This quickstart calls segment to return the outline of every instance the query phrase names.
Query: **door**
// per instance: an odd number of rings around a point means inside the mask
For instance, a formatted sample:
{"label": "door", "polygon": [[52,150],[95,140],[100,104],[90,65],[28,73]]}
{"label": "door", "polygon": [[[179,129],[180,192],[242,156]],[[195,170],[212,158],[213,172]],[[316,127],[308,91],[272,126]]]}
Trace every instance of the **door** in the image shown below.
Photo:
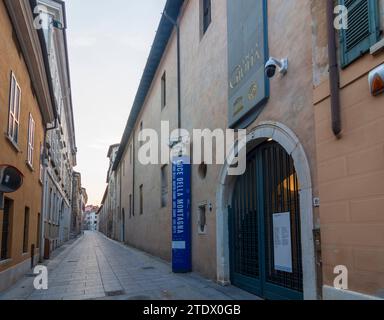
{"label": "door", "polygon": [[125,209],[123,209],[122,212],[122,218],[121,233],[121,241],[124,242],[125,242]]}
{"label": "door", "polygon": [[1,240],[0,261],[2,260],[6,260],[10,258],[10,251],[11,229],[11,212],[13,205],[13,201],[12,201],[8,199],[4,199],[4,205],[2,221],[0,221],[2,225],[1,234]]}
{"label": "door", "polygon": [[248,156],[246,173],[242,176],[238,177],[233,195],[232,205],[229,209],[230,254],[231,258],[231,280],[233,284],[266,299],[290,299],[299,300],[303,298],[302,255],[301,251],[299,193],[299,186],[297,176],[292,159],[279,144],[272,142],[267,142],[258,147]]}

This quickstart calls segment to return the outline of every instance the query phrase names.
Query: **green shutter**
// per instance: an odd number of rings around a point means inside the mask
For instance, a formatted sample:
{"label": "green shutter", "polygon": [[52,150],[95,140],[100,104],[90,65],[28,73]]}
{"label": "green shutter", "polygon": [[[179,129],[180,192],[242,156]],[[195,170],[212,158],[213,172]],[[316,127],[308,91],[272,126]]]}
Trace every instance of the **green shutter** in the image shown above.
{"label": "green shutter", "polygon": [[380,32],[378,0],[339,0],[339,4],[346,6],[348,9],[348,30],[340,30],[340,40],[341,66],[344,68],[369,51],[370,47],[376,43],[379,39]]}

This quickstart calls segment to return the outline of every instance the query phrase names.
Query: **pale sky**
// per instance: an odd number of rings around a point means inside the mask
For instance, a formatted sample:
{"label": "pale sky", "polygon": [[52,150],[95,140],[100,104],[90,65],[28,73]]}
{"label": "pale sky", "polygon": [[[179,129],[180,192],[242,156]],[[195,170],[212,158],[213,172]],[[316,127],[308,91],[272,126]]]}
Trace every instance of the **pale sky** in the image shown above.
{"label": "pale sky", "polygon": [[78,151],[77,159],[79,165],[74,169],[82,174],[82,184],[87,190],[89,199],[88,204],[99,205],[105,190],[108,165],[107,153],[109,145],[120,142],[129,114],[145,65],[166,0],[144,0],[140,1],[132,0],[66,0],[68,27],[67,33],[68,39],[76,135]]}

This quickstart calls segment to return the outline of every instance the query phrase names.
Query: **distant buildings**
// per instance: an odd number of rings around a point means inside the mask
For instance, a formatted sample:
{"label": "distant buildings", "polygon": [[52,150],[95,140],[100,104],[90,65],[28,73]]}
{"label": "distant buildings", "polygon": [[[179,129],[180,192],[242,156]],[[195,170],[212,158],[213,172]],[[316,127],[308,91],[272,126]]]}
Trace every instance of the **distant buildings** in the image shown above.
{"label": "distant buildings", "polygon": [[97,206],[90,206],[92,205],[85,207],[85,211],[83,215],[83,222],[84,230],[93,231],[99,231],[99,207]]}
{"label": "distant buildings", "polygon": [[77,172],[74,172],[73,177],[73,182],[72,205],[71,228],[71,233],[76,236],[80,234],[82,230],[82,218],[85,211],[85,207],[88,201],[88,197],[86,191],[86,189],[81,187],[81,174]]}
{"label": "distant buildings", "polygon": [[121,216],[119,203],[120,197],[119,178],[113,170],[112,170],[116,155],[119,148],[119,144],[114,144],[116,145],[111,145],[108,151],[107,156],[109,159],[109,167],[106,181],[108,185],[104,194],[100,210],[100,231],[109,237],[118,240],[123,240],[122,235],[123,231],[121,226]]}
{"label": "distant buildings", "polygon": [[5,0],[0,3],[0,166],[11,165],[23,174],[23,184],[17,192],[4,194],[4,207],[0,209],[0,291],[10,286],[22,276],[43,257],[49,258],[51,252],[70,238],[73,188],[73,168],[76,164],[76,148],[71,96],[71,89],[66,36],[65,3],[58,0],[40,0],[36,1],[16,0]]}

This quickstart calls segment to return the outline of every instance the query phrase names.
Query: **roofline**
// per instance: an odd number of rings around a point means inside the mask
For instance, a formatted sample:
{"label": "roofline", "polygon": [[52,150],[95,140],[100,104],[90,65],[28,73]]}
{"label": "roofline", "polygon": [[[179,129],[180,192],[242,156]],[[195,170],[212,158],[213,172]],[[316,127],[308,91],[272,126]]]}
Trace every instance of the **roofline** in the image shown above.
{"label": "roofline", "polygon": [[[112,170],[115,171],[120,163],[139,115],[142,109],[163,56],[174,29],[174,25],[163,15],[160,21],[158,29],[156,33],[146,65],[140,83],[124,132],[116,158],[114,162]],[[167,0],[164,10],[170,17],[176,20],[179,16],[184,0]]]}
{"label": "roofline", "polygon": [[99,215],[102,209],[103,209],[103,205],[101,205],[98,210],[96,214]]}
{"label": "roofline", "polygon": [[109,186],[107,186],[104,193],[101,205],[102,207],[105,203],[105,199],[106,200],[109,188]]}
{"label": "roofline", "polygon": [[107,157],[110,158],[111,154],[113,149],[118,147],[121,145],[118,143],[116,144],[114,144],[110,146],[108,150]]}

